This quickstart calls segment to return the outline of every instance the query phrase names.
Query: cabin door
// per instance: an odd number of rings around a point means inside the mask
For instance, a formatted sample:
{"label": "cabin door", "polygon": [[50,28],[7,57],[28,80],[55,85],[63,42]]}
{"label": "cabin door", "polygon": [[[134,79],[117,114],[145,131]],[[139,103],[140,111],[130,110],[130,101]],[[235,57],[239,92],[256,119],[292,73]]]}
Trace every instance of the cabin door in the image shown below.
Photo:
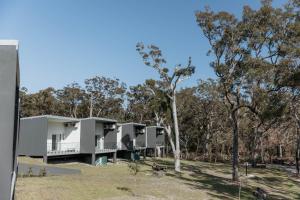
{"label": "cabin door", "polygon": [[58,134],[54,134],[53,136],[52,134],[52,151],[62,150],[61,149],[61,143],[62,135]]}

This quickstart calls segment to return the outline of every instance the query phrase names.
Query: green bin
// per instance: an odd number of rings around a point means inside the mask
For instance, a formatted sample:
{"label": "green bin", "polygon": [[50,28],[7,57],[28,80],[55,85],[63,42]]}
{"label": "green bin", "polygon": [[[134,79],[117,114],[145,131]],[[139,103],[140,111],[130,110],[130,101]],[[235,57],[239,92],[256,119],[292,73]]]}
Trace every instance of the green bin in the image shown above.
{"label": "green bin", "polygon": [[107,156],[101,156],[97,158],[95,162],[96,166],[102,166],[107,165],[107,159],[108,161]]}
{"label": "green bin", "polygon": [[139,152],[132,152],[131,154],[131,158],[133,161],[138,160],[140,160],[140,156]]}

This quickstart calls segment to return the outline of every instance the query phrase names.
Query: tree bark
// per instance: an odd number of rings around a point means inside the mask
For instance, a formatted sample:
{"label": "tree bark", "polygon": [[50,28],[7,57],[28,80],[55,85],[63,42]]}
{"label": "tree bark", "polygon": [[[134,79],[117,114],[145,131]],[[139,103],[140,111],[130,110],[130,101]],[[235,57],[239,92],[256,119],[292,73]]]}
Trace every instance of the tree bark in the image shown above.
{"label": "tree bark", "polygon": [[161,158],[162,156],[161,155],[161,151],[160,147],[156,147],[157,157]]}
{"label": "tree bark", "polygon": [[232,154],[232,179],[233,181],[237,181],[239,180],[238,169],[238,134],[239,136],[238,129],[237,112],[238,111],[231,111],[231,116],[233,131]]}
{"label": "tree bark", "polygon": [[258,154],[257,153],[258,147],[257,143],[258,143],[257,139],[259,136],[259,134],[258,127],[255,127],[254,132],[254,137],[252,143],[252,150],[251,154],[252,158],[252,167],[256,167]]}
{"label": "tree bark", "polygon": [[207,133],[205,143],[205,154],[208,159],[209,156],[209,143],[210,135],[208,130]]}
{"label": "tree bark", "polygon": [[171,126],[169,125],[165,126],[164,127],[164,128],[167,133],[168,139],[171,146],[172,151],[175,158],[176,151],[174,141],[173,141],[171,133],[172,133],[171,130]]}
{"label": "tree bark", "polygon": [[91,93],[90,100],[90,117],[93,117],[93,96]]}
{"label": "tree bark", "polygon": [[296,171],[298,176],[299,176],[300,170],[299,162],[300,152],[300,132],[298,127],[296,127],[297,142],[296,147],[296,153],[295,157],[296,165]]}
{"label": "tree bark", "polygon": [[74,118],[77,118],[77,115],[78,105],[75,105],[73,110],[73,114]]}
{"label": "tree bark", "polygon": [[265,163],[265,158],[264,160],[265,154],[264,156],[265,152],[265,151],[263,143],[263,138],[261,135],[260,140],[260,151],[261,149],[260,153],[261,159],[261,163]]}
{"label": "tree bark", "polygon": [[200,139],[201,138],[197,137],[197,141],[196,150],[196,157],[198,157],[199,153]]}
{"label": "tree bark", "polygon": [[282,146],[283,145],[279,144],[279,158],[282,158],[283,156],[282,150]]}
{"label": "tree bark", "polygon": [[176,149],[174,157],[175,161],[175,170],[176,172],[180,172],[181,171],[180,162],[180,143],[179,132],[178,119],[177,114],[176,99],[175,90],[171,100],[172,102],[172,112],[174,125],[175,137],[175,149]]}
{"label": "tree bark", "polygon": [[300,119],[297,113],[295,111],[294,115],[296,122],[296,138],[297,136],[296,145],[296,152],[295,156],[296,166],[296,172],[299,177],[300,168],[299,165],[300,149],[300,131],[299,133],[300,125]]}

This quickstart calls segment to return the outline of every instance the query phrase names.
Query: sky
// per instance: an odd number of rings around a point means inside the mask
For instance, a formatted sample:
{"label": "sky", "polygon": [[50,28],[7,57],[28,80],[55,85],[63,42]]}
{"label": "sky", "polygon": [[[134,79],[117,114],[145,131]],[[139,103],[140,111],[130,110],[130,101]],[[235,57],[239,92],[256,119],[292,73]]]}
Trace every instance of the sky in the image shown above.
{"label": "sky", "polygon": [[[154,44],[160,47],[167,61],[167,66],[172,67],[178,64],[186,64],[190,55],[193,65],[196,66],[196,73],[188,80],[182,83],[182,87],[193,86],[200,79],[215,78],[214,71],[208,66],[212,59],[206,55],[209,48],[207,40],[203,35],[195,20],[195,11],[203,10],[206,5],[210,6],[212,10],[217,11],[225,10],[241,17],[243,5],[249,5],[253,8],[259,8],[260,0],[75,0],[0,0],[0,39],[14,39],[19,40],[19,52],[21,76],[21,85],[26,87],[31,92],[36,92],[49,86],[59,89],[73,82],[83,84],[85,79],[98,75],[113,78],[118,78],[129,86],[140,84],[150,78],[158,79],[159,77],[155,70],[143,64],[142,60],[136,50],[135,45],[142,41],[145,45]],[[285,0],[274,0],[274,6],[281,6]]]}

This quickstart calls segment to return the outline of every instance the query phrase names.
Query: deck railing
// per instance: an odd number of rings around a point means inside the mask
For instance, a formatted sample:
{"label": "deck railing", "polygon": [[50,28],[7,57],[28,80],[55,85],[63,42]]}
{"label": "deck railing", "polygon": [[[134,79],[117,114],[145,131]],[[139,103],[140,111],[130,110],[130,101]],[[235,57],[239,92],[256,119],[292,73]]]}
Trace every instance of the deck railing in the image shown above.
{"label": "deck railing", "polygon": [[135,146],[133,146],[133,150],[138,150],[147,148],[146,147],[146,142],[140,141],[136,141]]}
{"label": "deck railing", "polygon": [[100,146],[96,146],[95,148],[95,152],[98,153],[113,152],[117,150],[117,143],[115,142],[104,142],[103,146],[102,147]]}
{"label": "deck railing", "polygon": [[163,142],[158,142],[157,141],[156,146],[160,147],[161,145],[161,147],[165,146],[165,143]]}
{"label": "deck railing", "polygon": [[79,153],[80,151],[80,143],[69,143],[59,142],[54,145],[51,143],[47,143],[47,154],[50,155],[61,155],[72,154]]}

